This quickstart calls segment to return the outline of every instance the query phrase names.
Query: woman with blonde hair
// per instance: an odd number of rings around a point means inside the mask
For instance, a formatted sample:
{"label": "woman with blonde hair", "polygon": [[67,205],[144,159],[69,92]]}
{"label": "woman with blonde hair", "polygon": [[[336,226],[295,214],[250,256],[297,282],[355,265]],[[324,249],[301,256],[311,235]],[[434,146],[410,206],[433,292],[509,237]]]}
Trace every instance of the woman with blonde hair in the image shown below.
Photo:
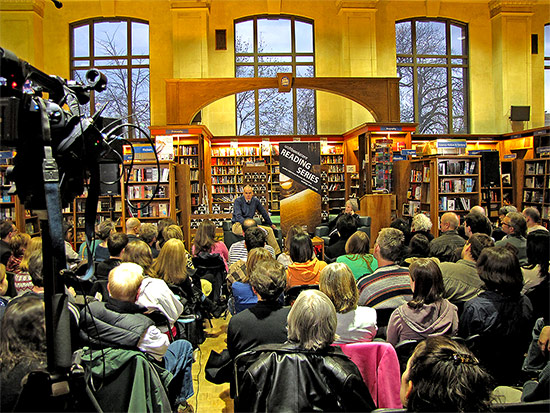
{"label": "woman with blonde hair", "polygon": [[285,266],[285,271],[289,265],[293,263],[292,259],[290,257],[290,245],[294,237],[298,234],[304,233],[302,226],[297,224],[290,227],[286,235],[284,247],[284,251],[277,257],[277,261]]}
{"label": "woman with blonde hair", "polygon": [[235,313],[238,313],[248,308],[253,306],[258,302],[258,298],[249,283],[249,279],[250,275],[257,264],[263,261],[274,260],[269,251],[264,248],[254,248],[249,252],[246,264],[246,272],[240,281],[236,281],[231,285],[235,306]]}
{"label": "woman with blonde hair", "polygon": [[182,241],[173,238],[166,241],[159,254],[159,255],[152,265],[154,277],[163,279],[166,283],[181,286],[188,278],[188,274],[186,266],[187,256],[187,252]]}
{"label": "woman with blonde hair", "polygon": [[9,245],[12,253],[6,265],[6,270],[9,272],[14,272],[18,271],[24,253],[32,237],[28,234],[18,232],[11,237],[9,241]]}
{"label": "woman with blonde hair", "polygon": [[346,255],[341,256],[336,259],[336,262],[346,264],[353,274],[356,281],[363,276],[373,273],[378,267],[378,263],[375,257],[369,253],[370,241],[369,237],[365,232],[357,231],[347,240],[345,247]]}
{"label": "woman with blonde hair", "polygon": [[131,262],[135,263],[139,265],[143,268],[144,275],[148,277],[155,277],[155,273],[152,267],[153,259],[150,247],[143,241],[139,240],[134,240],[136,241],[129,242],[125,248],[122,254],[121,259],[122,262]]}
{"label": "woman with blonde hair", "polygon": [[24,293],[29,291],[33,291],[34,285],[32,281],[29,271],[29,260],[33,252],[37,251],[42,249],[42,237],[36,237],[31,239],[23,255],[19,268],[15,273],[14,280],[14,284],[17,294],[20,295]]}
{"label": "woman with blonde hair", "polygon": [[[164,241],[163,246],[166,241],[174,238],[180,240],[184,243],[184,248],[185,246],[184,235],[182,230],[179,226],[174,224],[175,225],[170,225],[166,227],[162,230],[162,233]],[[195,269],[194,268],[191,255],[187,252],[187,267],[191,269]]]}
{"label": "woman with blonde hair", "polygon": [[229,253],[227,247],[223,242],[215,240],[215,235],[216,227],[211,220],[203,220],[197,230],[192,247],[192,252],[193,256],[200,254],[202,252],[209,254],[219,254],[222,258],[226,267],[226,270],[228,270]]}
{"label": "woman with blonde hair", "polygon": [[327,295],[333,303],[337,313],[336,343],[365,342],[373,340],[377,332],[377,319],[376,310],[372,308],[363,306],[358,307],[358,303],[359,293],[354,276],[346,264],[339,263],[328,264],[321,272],[319,286],[321,291]]}

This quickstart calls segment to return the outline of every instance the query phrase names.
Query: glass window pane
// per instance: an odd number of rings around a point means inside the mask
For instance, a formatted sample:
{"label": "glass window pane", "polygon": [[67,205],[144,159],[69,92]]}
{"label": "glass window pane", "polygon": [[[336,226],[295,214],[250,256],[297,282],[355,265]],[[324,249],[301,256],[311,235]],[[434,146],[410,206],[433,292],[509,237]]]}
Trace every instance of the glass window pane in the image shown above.
{"label": "glass window pane", "polygon": [[453,58],[455,59],[451,59],[451,64],[456,65],[466,65],[467,63],[467,59],[461,59]]}
{"label": "glass window pane", "polygon": [[254,57],[252,56],[236,56],[236,62],[239,63],[250,63],[254,62]]}
{"label": "glass window pane", "polygon": [[74,28],[73,31],[73,57],[90,57],[89,46],[89,35],[90,27],[87,23],[86,25]]}
{"label": "glass window pane", "polygon": [[126,66],[128,61],[125,59],[99,59],[95,60],[95,66],[99,67],[110,66]]}
{"label": "glass window pane", "polygon": [[279,93],[277,89],[260,89],[258,95],[259,125],[259,131],[260,135],[271,135],[292,134],[294,129],[293,122],[292,93]]}
{"label": "glass window pane", "polygon": [[420,55],[446,55],[446,48],[445,23],[443,22],[427,21],[416,21],[416,53]]}
{"label": "glass window pane", "polygon": [[132,59],[132,65],[144,65],[148,66],[149,64],[149,59],[147,58],[141,58],[137,59]]}
{"label": "glass window pane", "polygon": [[311,89],[296,89],[296,102],[297,134],[312,135],[316,134],[315,100],[315,91]]}
{"label": "glass window pane", "polygon": [[420,67],[418,71],[417,92],[419,100],[419,129],[420,133],[428,133],[432,134],[441,133],[448,133],[448,104],[447,81],[447,73],[445,68],[427,67]]}
{"label": "glass window pane", "polygon": [[550,57],[550,24],[546,24],[544,30],[544,56],[546,57]]}
{"label": "glass window pane", "polygon": [[235,24],[235,53],[250,53],[254,52],[253,22],[253,20],[247,20],[249,21],[240,22]]}
{"label": "glass window pane", "polygon": [[131,37],[132,35],[132,51],[131,51],[133,55],[149,55],[149,25],[145,23],[132,22],[131,26],[132,30]]}
{"label": "glass window pane", "polygon": [[412,54],[412,48],[411,25],[411,21],[401,22],[396,24],[396,46],[397,54]]}
{"label": "glass window pane", "polygon": [[413,58],[411,57],[406,57],[398,56],[397,59],[397,63],[400,64],[412,64],[413,62]]}
{"label": "glass window pane", "polygon": [[466,39],[465,32],[465,28],[455,25],[451,25],[450,29],[451,35],[451,55],[462,55],[466,49],[465,44]]}
{"label": "glass window pane", "polygon": [[95,56],[123,56],[127,54],[127,22],[99,22],[94,24],[94,40]]}
{"label": "glass window pane", "polygon": [[73,65],[76,67],[88,66],[89,68],[90,64],[90,61],[88,60],[75,60],[74,62],[73,60]]}
{"label": "glass window pane", "polygon": [[143,127],[150,127],[150,104],[149,106],[150,98],[149,94],[150,88],[150,82],[149,69],[147,68],[132,69],[132,100],[131,102],[134,114],[133,118],[133,122]]}
{"label": "glass window pane", "polygon": [[314,70],[313,66],[307,65],[309,66],[296,66],[296,77],[314,77]]}
{"label": "glass window pane", "polygon": [[296,62],[313,62],[313,56],[296,56]]}
{"label": "glass window pane", "polygon": [[413,82],[413,67],[398,67],[398,76],[401,77],[399,86],[400,106],[400,116],[402,122],[414,122],[414,105]]}
{"label": "glass window pane", "polygon": [[291,32],[290,28],[291,21],[287,19],[257,19],[258,31],[258,52],[265,53],[291,52]]}
{"label": "glass window pane", "polygon": [[292,73],[292,67],[290,66],[286,66],[276,65],[270,66],[264,65],[258,67],[258,77],[276,77],[278,72],[279,73]]}
{"label": "glass window pane", "polygon": [[313,25],[309,23],[299,21],[295,21],[295,28],[296,48],[296,52],[306,52],[313,53]]}
{"label": "glass window pane", "polygon": [[434,65],[440,65],[448,63],[446,62],[448,61],[444,58],[418,58],[418,64],[422,64],[427,65],[425,64]]}
{"label": "glass window pane", "polygon": [[267,63],[274,62],[276,63],[281,62],[292,62],[292,56],[259,56],[257,60],[261,63]]}
{"label": "glass window pane", "polygon": [[255,106],[255,96],[254,91],[247,91],[237,94],[236,95],[236,104],[237,126],[237,135],[256,135]]}
{"label": "glass window pane", "polygon": [[252,66],[236,66],[236,76],[237,78],[248,77],[254,77],[254,67]]}
{"label": "glass window pane", "polygon": [[451,81],[452,83],[452,133],[467,133],[465,113],[466,114],[465,100],[466,92],[465,88],[466,82],[466,69],[458,68],[453,68]]}
{"label": "glass window pane", "polygon": [[95,93],[95,111],[99,110],[107,103],[108,103],[101,116],[117,118],[128,116],[128,71],[124,69],[108,69],[103,71],[109,81],[106,90],[101,93]]}

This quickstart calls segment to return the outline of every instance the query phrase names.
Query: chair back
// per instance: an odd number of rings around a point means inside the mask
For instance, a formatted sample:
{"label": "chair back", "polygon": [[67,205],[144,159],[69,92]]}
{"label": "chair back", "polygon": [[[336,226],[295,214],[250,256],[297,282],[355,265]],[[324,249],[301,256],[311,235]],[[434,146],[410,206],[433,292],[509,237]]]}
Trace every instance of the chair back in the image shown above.
{"label": "chair back", "polygon": [[10,297],[15,297],[18,295],[15,286],[15,282],[14,277],[15,279],[15,273],[6,271],[6,277],[8,284],[8,288],[6,292],[5,296]]}
{"label": "chair back", "polygon": [[357,342],[359,343],[337,344],[342,350],[357,366],[367,387],[369,390],[374,402],[378,408],[402,408],[399,391],[400,387],[400,372],[398,359],[396,352],[391,344],[383,342]]}
{"label": "chair back", "polygon": [[414,351],[417,345],[421,340],[414,340],[404,340],[399,343],[395,346],[395,351],[399,362],[401,374],[406,370],[407,363],[409,359]]}
{"label": "chair back", "polygon": [[244,237],[241,235],[237,235],[232,232],[232,224],[230,220],[227,220],[222,223],[223,232],[223,236],[224,242],[228,250],[231,246],[233,244],[240,241],[244,240]]}
{"label": "chair back", "polygon": [[289,289],[285,292],[285,305],[287,306],[292,305],[302,291],[310,289],[314,289],[318,290],[319,289],[319,285],[315,284],[305,284],[307,285],[302,285],[294,286]]}
{"label": "chair back", "polygon": [[226,287],[225,285],[225,281],[227,273],[223,258],[217,253],[214,254],[202,252],[192,258],[192,261],[196,271],[194,276],[201,279],[205,279],[212,283],[212,292],[210,298],[214,301],[218,301],[222,294],[222,288]]}

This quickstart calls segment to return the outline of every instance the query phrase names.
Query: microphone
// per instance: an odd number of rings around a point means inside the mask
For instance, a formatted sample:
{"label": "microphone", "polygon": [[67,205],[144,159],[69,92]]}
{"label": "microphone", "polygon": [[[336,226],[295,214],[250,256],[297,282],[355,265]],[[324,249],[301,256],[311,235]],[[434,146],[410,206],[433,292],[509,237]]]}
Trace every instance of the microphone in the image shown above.
{"label": "microphone", "polygon": [[52,1],[57,9],[59,9],[63,7],[63,5],[61,1],[56,0],[52,0]]}

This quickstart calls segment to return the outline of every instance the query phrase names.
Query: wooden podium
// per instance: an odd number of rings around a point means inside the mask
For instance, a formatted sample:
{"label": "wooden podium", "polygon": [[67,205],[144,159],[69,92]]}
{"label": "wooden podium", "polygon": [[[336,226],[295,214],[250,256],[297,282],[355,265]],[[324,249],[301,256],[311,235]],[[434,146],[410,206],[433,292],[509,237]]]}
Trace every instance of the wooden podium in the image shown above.
{"label": "wooden podium", "polygon": [[366,194],[359,199],[360,203],[360,216],[371,216],[371,239],[370,246],[373,247],[379,232],[383,228],[388,227],[391,223],[391,204],[392,194]]}

